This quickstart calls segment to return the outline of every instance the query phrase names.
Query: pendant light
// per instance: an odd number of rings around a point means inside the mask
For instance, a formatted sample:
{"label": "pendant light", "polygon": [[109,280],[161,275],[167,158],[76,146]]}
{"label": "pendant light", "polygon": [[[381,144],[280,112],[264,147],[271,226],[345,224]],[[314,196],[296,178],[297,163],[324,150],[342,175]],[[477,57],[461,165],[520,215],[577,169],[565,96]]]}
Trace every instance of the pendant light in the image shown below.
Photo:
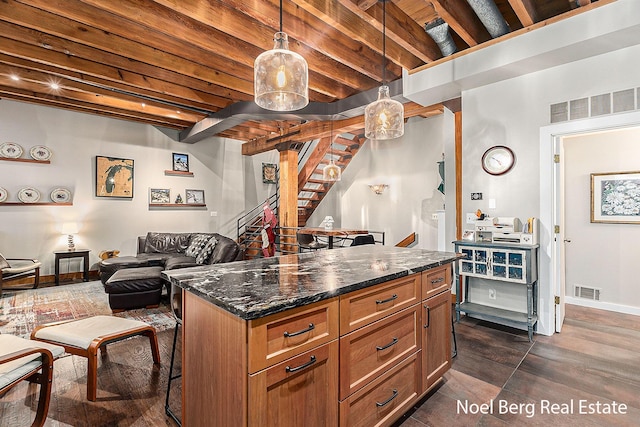
{"label": "pendant light", "polygon": [[330,163],[326,165],[323,169],[323,180],[325,181],[332,182],[341,181],[341,168],[335,164],[332,153],[333,135],[333,118],[330,123],[331,128],[330,133],[329,147]]}
{"label": "pendant light", "polygon": [[259,55],[254,62],[254,95],[256,104],[265,109],[275,111],[292,111],[300,109],[308,105],[309,100],[308,93],[308,65],[304,58],[299,54],[288,49],[288,35],[282,31],[282,0],[280,0],[280,29],[274,36],[274,48]]}
{"label": "pendant light", "polygon": [[383,59],[382,66],[383,78],[382,85],[379,89],[377,100],[369,104],[365,109],[365,137],[374,140],[384,140],[396,138],[402,136],[404,132],[404,109],[401,103],[389,97],[389,88],[386,84],[385,80],[386,76],[386,13],[385,0],[381,0],[383,4]]}

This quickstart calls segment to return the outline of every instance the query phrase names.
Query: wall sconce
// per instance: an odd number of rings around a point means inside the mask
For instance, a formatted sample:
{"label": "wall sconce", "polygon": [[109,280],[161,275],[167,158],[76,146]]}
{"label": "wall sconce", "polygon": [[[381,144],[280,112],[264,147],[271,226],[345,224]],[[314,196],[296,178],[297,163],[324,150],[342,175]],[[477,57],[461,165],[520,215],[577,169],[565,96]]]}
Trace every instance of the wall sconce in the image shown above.
{"label": "wall sconce", "polygon": [[388,186],[387,184],[370,184],[369,186],[374,193],[378,195],[382,194]]}
{"label": "wall sconce", "polygon": [[63,223],[61,230],[61,234],[68,235],[68,251],[75,251],[75,246],[73,238],[73,235],[78,233],[79,229],[78,228],[78,224],[74,222],[70,222],[66,223]]}

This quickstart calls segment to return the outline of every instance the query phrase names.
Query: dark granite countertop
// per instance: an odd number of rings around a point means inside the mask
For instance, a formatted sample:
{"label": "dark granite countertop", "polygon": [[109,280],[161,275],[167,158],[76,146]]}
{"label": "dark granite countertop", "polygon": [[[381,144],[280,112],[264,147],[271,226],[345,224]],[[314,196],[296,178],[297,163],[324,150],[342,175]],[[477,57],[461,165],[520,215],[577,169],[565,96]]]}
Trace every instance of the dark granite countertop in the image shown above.
{"label": "dark granite countertop", "polygon": [[246,320],[260,318],[268,315],[333,297],[390,280],[426,270],[455,261],[459,256],[452,252],[441,252],[418,249],[391,247],[379,245],[360,246],[319,251],[181,269],[162,271],[163,276],[174,284]]}

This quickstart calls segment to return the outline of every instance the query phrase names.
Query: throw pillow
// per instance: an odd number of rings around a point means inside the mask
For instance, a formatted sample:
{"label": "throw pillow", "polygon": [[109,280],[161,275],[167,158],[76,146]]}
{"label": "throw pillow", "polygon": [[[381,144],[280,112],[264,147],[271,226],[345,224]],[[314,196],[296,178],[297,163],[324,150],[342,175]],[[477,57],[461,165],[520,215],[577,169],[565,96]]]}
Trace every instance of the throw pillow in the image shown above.
{"label": "throw pillow", "polygon": [[201,264],[206,264],[208,261],[217,243],[217,239],[215,237],[211,237],[207,243],[197,255],[196,258],[196,263]]}
{"label": "throw pillow", "polygon": [[185,255],[196,258],[199,252],[200,253],[207,243],[211,238],[211,235],[199,234],[192,237],[189,245],[185,251]]}
{"label": "throw pillow", "polygon": [[9,268],[10,266],[10,265],[6,259],[0,253],[0,269]]}

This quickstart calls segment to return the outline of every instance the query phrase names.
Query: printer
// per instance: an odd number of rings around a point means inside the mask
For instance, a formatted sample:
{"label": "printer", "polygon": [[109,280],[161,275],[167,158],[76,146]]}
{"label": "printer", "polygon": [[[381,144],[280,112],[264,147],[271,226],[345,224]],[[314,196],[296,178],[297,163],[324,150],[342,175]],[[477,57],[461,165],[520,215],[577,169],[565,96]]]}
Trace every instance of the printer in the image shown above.
{"label": "printer", "polygon": [[537,218],[529,218],[524,225],[517,217],[491,217],[475,221],[475,240],[478,242],[503,243],[530,244],[537,244]]}

